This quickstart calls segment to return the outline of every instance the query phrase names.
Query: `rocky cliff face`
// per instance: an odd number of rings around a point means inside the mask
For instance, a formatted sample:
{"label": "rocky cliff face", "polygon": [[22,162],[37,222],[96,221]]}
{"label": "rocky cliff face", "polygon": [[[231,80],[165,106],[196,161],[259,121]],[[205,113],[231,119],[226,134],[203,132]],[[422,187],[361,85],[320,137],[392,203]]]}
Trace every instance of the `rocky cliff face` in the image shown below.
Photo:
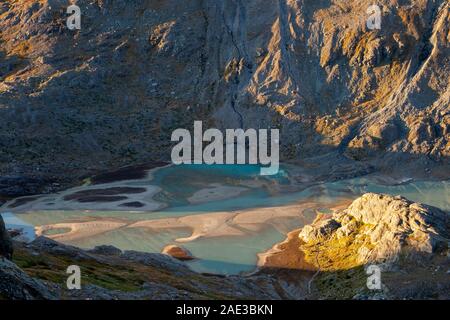
{"label": "rocky cliff face", "polygon": [[330,152],[333,158],[349,158],[359,161],[374,160],[381,167],[420,157],[422,166],[430,166],[435,162],[448,165],[450,116],[449,111],[450,27],[449,3],[444,0],[378,0],[382,13],[381,30],[367,30],[367,9],[373,1],[322,0],[318,1],[290,0],[227,0],[223,1],[197,0],[180,3],[174,0],[157,1],[74,1],[80,6],[82,15],[81,31],[71,31],[65,26],[67,2],[58,0],[36,1],[0,1],[0,120],[1,172],[13,175],[32,174],[36,176],[79,176],[87,172],[152,159],[168,157],[172,130],[181,127],[191,128],[194,119],[222,128],[259,128],[276,127],[281,129],[282,158],[301,159]]}

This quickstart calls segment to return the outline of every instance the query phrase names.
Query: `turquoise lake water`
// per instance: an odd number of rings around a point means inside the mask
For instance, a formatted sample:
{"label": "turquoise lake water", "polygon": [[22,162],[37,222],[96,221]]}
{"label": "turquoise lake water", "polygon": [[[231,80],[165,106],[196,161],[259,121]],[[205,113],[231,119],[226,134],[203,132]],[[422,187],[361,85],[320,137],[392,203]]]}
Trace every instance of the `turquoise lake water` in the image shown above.
{"label": "turquoise lake water", "polygon": [[[410,200],[432,205],[450,212],[450,181],[413,181],[399,185],[384,185],[379,183],[372,176],[319,184],[308,186],[293,179],[290,168],[282,166],[277,176],[259,176],[260,167],[244,165],[224,166],[185,165],[164,167],[154,172],[152,178],[125,182],[126,186],[155,185],[163,189],[153,198],[165,204],[166,208],[153,212],[112,211],[55,210],[25,212],[15,216],[9,215],[6,222],[15,223],[16,228],[21,223],[30,229],[30,225],[36,226],[78,220],[83,217],[96,218],[113,218],[131,221],[148,220],[263,207],[272,207],[292,204],[304,201],[311,201],[317,204],[319,211],[324,212],[338,201],[345,199],[354,199],[365,192],[373,192],[404,196]],[[202,272],[229,274],[252,271],[255,267],[258,253],[263,252],[285,239],[286,233],[312,221],[317,213],[313,210],[305,210],[301,217],[283,218],[271,223],[258,232],[249,232],[241,236],[228,236],[212,238],[201,238],[181,244],[191,251],[198,259],[188,263],[194,270]],[[125,250],[135,250],[149,252],[160,252],[165,245],[176,243],[174,239],[190,236],[190,231],[186,229],[169,229],[158,232],[142,228],[122,228],[86,238],[70,241],[71,244],[87,248],[102,244],[110,244]],[[245,186],[247,190],[229,199],[218,200],[199,204],[191,204],[187,199],[198,191],[216,184],[231,186]],[[13,219],[20,216],[21,222]]]}

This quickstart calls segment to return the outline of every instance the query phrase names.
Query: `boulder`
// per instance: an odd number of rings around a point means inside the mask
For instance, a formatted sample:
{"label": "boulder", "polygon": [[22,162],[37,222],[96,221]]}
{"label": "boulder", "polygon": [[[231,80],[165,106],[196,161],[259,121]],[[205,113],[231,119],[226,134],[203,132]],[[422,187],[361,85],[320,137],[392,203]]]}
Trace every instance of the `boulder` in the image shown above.
{"label": "boulder", "polygon": [[2,256],[10,260],[12,259],[13,252],[13,248],[12,241],[7,231],[2,217],[0,215],[0,256]]}
{"label": "boulder", "polygon": [[179,260],[185,261],[186,260],[192,260],[196,258],[186,249],[182,247],[175,245],[167,245],[162,251],[162,253],[170,256]]}

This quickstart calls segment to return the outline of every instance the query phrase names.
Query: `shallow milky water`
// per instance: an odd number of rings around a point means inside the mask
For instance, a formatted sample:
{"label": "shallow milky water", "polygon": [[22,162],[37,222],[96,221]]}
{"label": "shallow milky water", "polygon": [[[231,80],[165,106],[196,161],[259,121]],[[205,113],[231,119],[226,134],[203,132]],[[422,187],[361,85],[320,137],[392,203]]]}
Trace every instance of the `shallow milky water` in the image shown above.
{"label": "shallow milky water", "polygon": [[[75,188],[58,195],[47,196],[17,208],[18,214],[3,214],[8,227],[25,226],[29,237],[33,226],[64,224],[50,228],[43,233],[50,237],[63,236],[72,229],[63,223],[82,223],[86,221],[121,221],[125,225],[108,229],[86,236],[61,238],[56,240],[89,249],[100,244],[110,244],[125,250],[135,250],[149,252],[160,252],[165,245],[177,243],[176,239],[190,237],[193,231],[190,219],[182,222],[172,218],[170,227],[154,227],[153,222],[169,218],[202,215],[209,218],[199,221],[197,230],[202,236],[180,244],[190,250],[198,259],[188,263],[195,271],[228,274],[251,271],[255,268],[258,253],[265,251],[285,238],[286,233],[313,221],[318,211],[327,212],[338,203],[351,200],[366,192],[374,192],[405,196],[411,200],[428,204],[450,211],[450,181],[429,182],[416,181],[394,186],[381,185],[374,177],[368,177],[311,185],[292,167],[284,165],[277,176],[264,177],[259,175],[259,167],[247,165],[209,166],[192,165],[188,166],[168,166],[151,172],[148,178],[140,180],[131,180],[109,184]],[[140,194],[124,194],[128,199],[114,202],[89,204],[62,200],[63,196],[81,190],[100,189],[119,186],[124,187],[147,187],[149,192]],[[123,207],[119,205],[131,201],[140,201],[146,205],[144,209]],[[253,209],[286,206],[271,216]],[[132,226],[133,222],[150,221],[151,226]],[[2,207],[2,212],[13,211],[7,204]],[[251,215],[239,214],[252,210],[256,212]],[[225,220],[215,219],[223,214],[227,215]],[[162,208],[151,212],[147,208]],[[217,226],[227,230],[219,232]],[[235,209],[240,213],[235,215]]]}

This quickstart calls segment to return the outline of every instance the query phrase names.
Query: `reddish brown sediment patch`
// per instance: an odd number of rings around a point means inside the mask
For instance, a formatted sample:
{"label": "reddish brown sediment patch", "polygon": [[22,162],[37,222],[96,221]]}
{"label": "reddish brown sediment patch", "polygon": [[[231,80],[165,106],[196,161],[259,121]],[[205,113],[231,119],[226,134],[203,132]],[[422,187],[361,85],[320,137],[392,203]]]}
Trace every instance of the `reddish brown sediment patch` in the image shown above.
{"label": "reddish brown sediment patch", "polygon": [[127,180],[131,180],[142,179],[146,177],[147,171],[156,168],[165,166],[170,163],[159,161],[154,161],[144,164],[140,165],[130,166],[124,167],[114,171],[102,173],[95,176],[91,178],[92,184],[100,184],[109,183]]}
{"label": "reddish brown sediment patch", "polygon": [[[299,292],[302,292],[302,299],[306,299],[310,293],[310,284],[312,280],[318,272],[317,268],[306,261],[304,253],[300,250],[300,246],[302,243],[298,236],[301,229],[298,229],[288,233],[286,240],[273,246],[271,249],[263,253],[258,254],[257,274],[268,274],[286,282],[298,288]],[[283,296],[283,299],[289,299],[289,296]]]}
{"label": "reddish brown sediment patch", "polygon": [[129,202],[118,205],[121,207],[140,208],[145,206],[146,205],[138,201],[133,201],[135,202]]}
{"label": "reddish brown sediment patch", "polygon": [[163,247],[162,253],[173,257],[179,260],[185,261],[194,260],[195,258],[191,253],[190,251],[183,247],[181,247],[177,245],[169,245],[164,248]]}
{"label": "reddish brown sediment patch", "polygon": [[75,200],[81,203],[98,202],[114,202],[129,199],[125,196],[86,196],[84,197],[80,197]]}
{"label": "reddish brown sediment patch", "polygon": [[15,199],[12,203],[8,205],[8,208],[15,208],[33,201],[37,200],[40,197],[38,196],[33,196],[31,197],[24,197]]}
{"label": "reddish brown sediment patch", "polygon": [[[314,266],[307,262],[304,252],[299,248],[305,243],[299,238],[299,234],[302,229],[301,228],[288,233],[287,237],[284,241],[273,246],[272,248],[265,252],[258,254],[258,266],[262,269],[293,270],[317,271],[317,267]],[[351,203],[351,200],[346,199],[338,202],[330,209],[337,210],[345,208]],[[318,212],[315,222],[329,218],[333,214],[327,214]]]}
{"label": "reddish brown sediment patch", "polygon": [[68,195],[63,198],[67,201],[72,200],[76,200],[87,197],[92,196],[113,196],[125,194],[132,194],[143,193],[147,191],[147,188],[131,187],[110,187],[112,188],[98,189],[92,189],[80,191]]}
{"label": "reddish brown sediment patch", "polygon": [[258,266],[261,268],[297,270],[316,271],[317,268],[306,262],[304,253],[300,249],[302,242],[298,236],[301,229],[299,229],[288,233],[286,240],[276,245],[271,249],[264,253],[258,254]]}

